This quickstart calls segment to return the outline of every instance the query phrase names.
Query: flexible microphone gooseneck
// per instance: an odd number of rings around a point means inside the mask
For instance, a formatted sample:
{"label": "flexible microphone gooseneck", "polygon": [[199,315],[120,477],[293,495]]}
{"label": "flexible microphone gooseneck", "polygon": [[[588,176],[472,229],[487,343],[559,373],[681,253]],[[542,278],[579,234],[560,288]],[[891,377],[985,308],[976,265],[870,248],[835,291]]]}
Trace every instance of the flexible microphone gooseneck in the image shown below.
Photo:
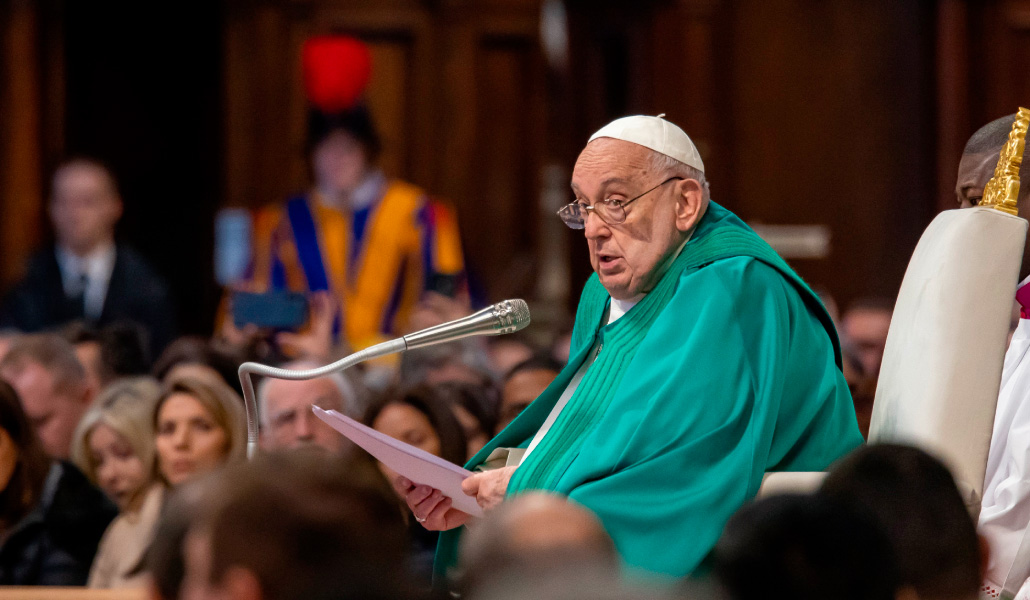
{"label": "flexible microphone gooseneck", "polygon": [[481,335],[502,335],[521,330],[530,323],[530,315],[527,303],[519,298],[503,301],[462,318],[435,326],[392,340],[374,345],[322,367],[306,370],[288,370],[251,362],[243,363],[238,371],[242,386],[247,418],[247,457],[252,458],[256,453],[259,440],[259,426],[254,388],[251,375],[257,375],[287,380],[307,380],[319,378],[334,372],[341,371],[368,360],[413,349]]}

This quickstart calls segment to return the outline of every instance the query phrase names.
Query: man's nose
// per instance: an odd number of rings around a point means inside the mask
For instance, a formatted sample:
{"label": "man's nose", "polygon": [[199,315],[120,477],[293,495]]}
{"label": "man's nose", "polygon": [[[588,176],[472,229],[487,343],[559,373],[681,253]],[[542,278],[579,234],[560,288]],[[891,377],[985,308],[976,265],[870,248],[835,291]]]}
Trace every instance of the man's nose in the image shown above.
{"label": "man's nose", "polygon": [[591,239],[606,236],[610,231],[608,224],[597,214],[595,210],[585,211],[584,222],[584,234],[586,238]]}
{"label": "man's nose", "polygon": [[297,419],[295,432],[298,439],[307,439],[313,436],[313,424],[310,420],[316,418],[313,413],[309,413],[301,418]]}

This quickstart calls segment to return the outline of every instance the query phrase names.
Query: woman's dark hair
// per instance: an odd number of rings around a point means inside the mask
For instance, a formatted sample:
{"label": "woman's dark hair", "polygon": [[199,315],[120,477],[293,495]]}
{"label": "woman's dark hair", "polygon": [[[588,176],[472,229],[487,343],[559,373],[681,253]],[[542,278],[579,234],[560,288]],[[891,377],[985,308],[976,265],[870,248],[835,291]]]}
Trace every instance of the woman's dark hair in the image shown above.
{"label": "woman's dark hair", "polygon": [[242,395],[242,389],[238,374],[238,368],[243,359],[233,355],[229,352],[216,347],[208,340],[199,336],[184,336],[173,341],[162,353],[153,366],[152,375],[159,380],[164,381],[166,375],[175,367],[182,364],[200,364],[208,366],[217,372],[227,384],[233,388],[238,394]]}
{"label": "woman's dark hair", "polygon": [[489,436],[496,428],[500,398],[498,389],[493,384],[479,385],[461,382],[444,382],[436,386],[437,392],[446,400],[462,407],[467,411],[478,421],[483,432]]}
{"label": "woman's dark hair", "polygon": [[382,411],[388,406],[395,404],[403,404],[411,406],[425,415],[440,439],[441,451],[441,458],[458,465],[465,464],[467,448],[464,434],[446,399],[435,389],[422,384],[406,391],[387,393],[381,397],[369,407],[364,416],[363,423],[371,427]]}
{"label": "woman's dark hair", "polygon": [[5,531],[14,525],[32,509],[40,495],[50,467],[50,460],[31,426],[14,389],[7,382],[0,381],[0,426],[8,435],[12,444],[18,449],[18,459],[10,480],[5,488],[0,493],[0,531]]}

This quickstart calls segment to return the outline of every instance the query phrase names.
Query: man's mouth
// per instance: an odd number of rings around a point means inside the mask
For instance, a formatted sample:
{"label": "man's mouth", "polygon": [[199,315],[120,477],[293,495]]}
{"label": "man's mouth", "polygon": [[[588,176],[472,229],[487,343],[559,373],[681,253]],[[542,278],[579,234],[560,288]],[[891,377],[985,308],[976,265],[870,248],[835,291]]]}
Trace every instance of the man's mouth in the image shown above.
{"label": "man's mouth", "polygon": [[612,254],[601,252],[597,253],[598,261],[600,267],[609,267],[613,265],[619,258],[619,256]]}

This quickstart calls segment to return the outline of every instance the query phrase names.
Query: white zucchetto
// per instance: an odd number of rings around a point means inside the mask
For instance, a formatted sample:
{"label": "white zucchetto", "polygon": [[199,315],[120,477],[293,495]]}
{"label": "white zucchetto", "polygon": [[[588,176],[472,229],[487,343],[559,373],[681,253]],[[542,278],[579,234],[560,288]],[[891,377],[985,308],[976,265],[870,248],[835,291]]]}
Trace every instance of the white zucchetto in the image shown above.
{"label": "white zucchetto", "polygon": [[588,142],[604,137],[611,138],[634,143],[675,159],[703,172],[704,166],[696,146],[682,129],[664,119],[663,114],[656,117],[640,115],[619,118],[606,125],[592,135]]}

